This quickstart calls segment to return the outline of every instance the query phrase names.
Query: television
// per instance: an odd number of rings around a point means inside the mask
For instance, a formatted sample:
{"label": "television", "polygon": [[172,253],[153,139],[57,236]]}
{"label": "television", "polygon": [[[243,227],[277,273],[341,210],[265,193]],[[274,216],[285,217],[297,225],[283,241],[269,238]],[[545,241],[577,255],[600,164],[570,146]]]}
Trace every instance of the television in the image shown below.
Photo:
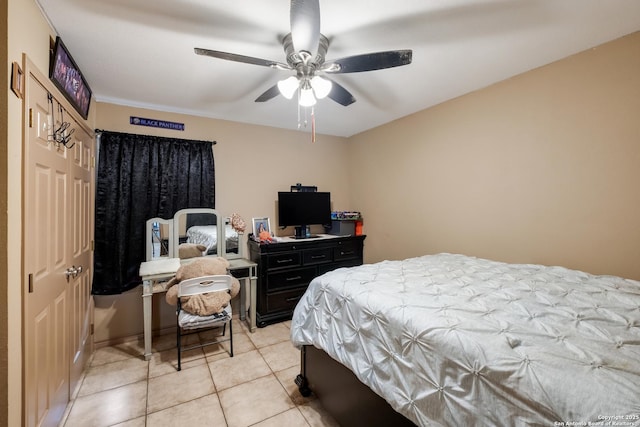
{"label": "television", "polygon": [[307,226],[312,225],[327,225],[331,224],[331,215],[330,192],[300,192],[293,191],[289,192],[278,192],[278,225],[281,227],[296,226],[295,238],[318,237],[307,235]]}
{"label": "television", "polygon": [[49,77],[65,97],[82,117],[83,119],[87,120],[92,93],[87,83],[69,52],[59,36],[56,39],[50,62]]}

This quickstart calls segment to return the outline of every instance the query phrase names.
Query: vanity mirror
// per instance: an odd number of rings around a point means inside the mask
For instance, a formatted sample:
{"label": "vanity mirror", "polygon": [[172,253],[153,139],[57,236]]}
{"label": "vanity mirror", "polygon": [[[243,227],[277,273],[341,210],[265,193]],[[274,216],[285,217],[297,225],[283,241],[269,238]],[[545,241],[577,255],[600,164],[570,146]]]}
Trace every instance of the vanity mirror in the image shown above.
{"label": "vanity mirror", "polygon": [[174,254],[178,256],[178,246],[183,243],[203,244],[206,248],[203,255],[213,255],[224,254],[223,241],[224,243],[224,230],[221,234],[217,231],[223,229],[223,222],[221,217],[214,209],[202,208],[180,209],[174,216],[173,222],[174,238],[173,236],[174,250]]}
{"label": "vanity mirror", "polygon": [[227,259],[242,258],[241,242],[241,236],[231,225],[230,218],[226,218],[220,215],[216,210],[207,208],[192,208],[179,210],[172,219],[152,218],[146,222],[146,261],[158,259],[179,257],[178,246],[183,243],[203,244],[206,248],[204,255],[216,256],[220,254]]}
{"label": "vanity mirror", "polygon": [[236,230],[231,226],[229,219],[222,216],[214,209],[202,208],[192,208],[178,211],[174,216],[173,223],[173,232],[174,256],[178,257],[178,246],[182,243],[191,243],[204,245],[206,249],[204,254],[215,256],[219,255],[229,259],[240,258],[241,254],[239,240],[240,237]]}
{"label": "vanity mirror", "polygon": [[146,255],[145,259],[148,261],[164,258],[174,258],[173,231],[173,219],[151,218],[146,223]]}
{"label": "vanity mirror", "polygon": [[231,218],[226,217],[224,223],[225,221],[225,251],[224,251],[226,259],[242,258],[241,233],[234,229],[231,224]]}

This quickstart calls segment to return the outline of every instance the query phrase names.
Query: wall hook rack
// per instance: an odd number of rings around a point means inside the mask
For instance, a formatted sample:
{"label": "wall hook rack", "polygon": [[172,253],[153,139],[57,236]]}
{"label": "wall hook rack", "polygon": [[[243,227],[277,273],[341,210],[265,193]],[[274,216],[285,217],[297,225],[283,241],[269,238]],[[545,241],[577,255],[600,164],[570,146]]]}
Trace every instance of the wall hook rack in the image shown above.
{"label": "wall hook rack", "polygon": [[[64,110],[62,106],[58,104],[58,112],[60,116],[61,123],[57,128],[53,129],[53,125],[49,128],[54,130],[48,135],[48,140],[58,146],[62,145],[68,148],[72,148],[75,144],[75,142],[71,143],[71,135],[75,132],[75,128],[68,129],[72,123],[64,121]],[[53,105],[53,96],[48,92],[48,98],[51,109],[51,123],[56,123]]]}

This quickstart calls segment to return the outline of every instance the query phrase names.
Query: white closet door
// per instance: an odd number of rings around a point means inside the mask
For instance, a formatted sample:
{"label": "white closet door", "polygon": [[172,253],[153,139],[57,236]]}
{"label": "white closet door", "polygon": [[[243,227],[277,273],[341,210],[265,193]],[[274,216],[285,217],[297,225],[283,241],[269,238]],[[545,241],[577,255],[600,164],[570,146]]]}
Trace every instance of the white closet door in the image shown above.
{"label": "white closet door", "polygon": [[[34,71],[27,75],[26,95],[27,111],[25,121],[23,237],[24,281],[23,297],[24,305],[24,413],[26,426],[57,426],[62,418],[71,393],[77,384],[92,350],[92,336],[93,300],[91,296],[94,182],[93,170],[94,142],[87,131],[66,112],[63,117],[54,98],[50,104],[47,88],[40,83],[45,77]],[[69,131],[74,128],[68,148],[50,141],[48,135],[61,124],[62,117],[71,124]]]}

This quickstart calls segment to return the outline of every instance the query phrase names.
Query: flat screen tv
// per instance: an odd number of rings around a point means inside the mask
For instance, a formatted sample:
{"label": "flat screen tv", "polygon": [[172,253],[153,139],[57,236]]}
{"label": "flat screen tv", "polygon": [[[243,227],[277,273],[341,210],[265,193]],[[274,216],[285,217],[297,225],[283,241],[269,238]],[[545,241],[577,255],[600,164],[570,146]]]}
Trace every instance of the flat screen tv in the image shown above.
{"label": "flat screen tv", "polygon": [[66,48],[60,37],[57,37],[50,62],[49,77],[65,97],[84,119],[87,119],[92,92],[78,67]]}
{"label": "flat screen tv", "polygon": [[313,237],[307,236],[306,227],[310,225],[329,225],[331,222],[331,215],[330,192],[278,192],[278,223],[279,227],[296,226],[296,232],[295,237],[298,238]]}

